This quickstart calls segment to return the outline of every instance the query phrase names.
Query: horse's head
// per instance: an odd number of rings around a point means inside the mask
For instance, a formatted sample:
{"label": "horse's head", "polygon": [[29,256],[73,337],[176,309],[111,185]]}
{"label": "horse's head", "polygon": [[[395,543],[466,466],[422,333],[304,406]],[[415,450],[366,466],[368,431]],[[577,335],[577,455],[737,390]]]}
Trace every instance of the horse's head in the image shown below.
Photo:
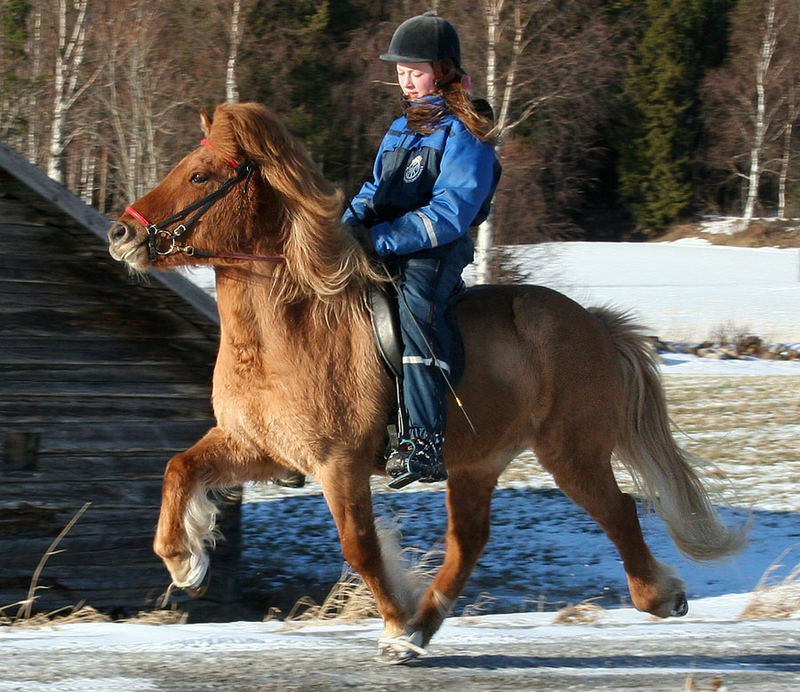
{"label": "horse's head", "polygon": [[217,145],[211,143],[216,136],[211,119],[202,113],[202,125],[206,138],[198,148],[184,157],[156,188],[126,208],[125,212],[109,230],[109,249],[112,256],[137,270],[143,270],[152,264],[164,267],[187,263],[194,247],[200,247],[200,242],[207,242],[213,250],[226,242],[225,232],[214,233],[214,229],[225,229],[230,226],[232,209],[246,203],[245,185],[252,170],[252,164],[244,159],[239,152],[228,152],[230,142],[224,141]]}
{"label": "horse's head", "polygon": [[130,205],[108,231],[110,255],[140,272],[151,266],[166,268],[188,264],[225,264],[233,262],[282,258],[278,295],[287,300],[316,296],[326,299],[341,292],[355,278],[360,283],[377,278],[357,244],[341,225],[342,194],[322,175],[303,147],[272,112],[262,105],[250,103],[218,105],[213,120],[202,113],[204,139],[199,147],[184,157],[155,189]]}
{"label": "horse's head", "polygon": [[304,217],[319,228],[327,229],[338,220],[341,202],[337,191],[319,174],[305,151],[271,112],[258,104],[223,104],[216,109],[213,121],[204,113],[200,114],[204,137],[199,147],[184,157],[157,187],[129,206],[108,232],[111,256],[140,271],[151,265],[166,268],[178,265],[278,254],[289,239],[292,217]]}

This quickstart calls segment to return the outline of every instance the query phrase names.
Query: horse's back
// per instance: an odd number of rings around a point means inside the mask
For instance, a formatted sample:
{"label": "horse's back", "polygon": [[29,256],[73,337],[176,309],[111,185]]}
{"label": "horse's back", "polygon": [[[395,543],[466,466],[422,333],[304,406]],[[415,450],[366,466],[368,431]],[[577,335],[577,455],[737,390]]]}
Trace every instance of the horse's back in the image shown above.
{"label": "horse's back", "polygon": [[547,287],[535,285],[489,285],[470,288],[458,304],[458,318],[464,337],[467,357],[485,359],[480,354],[489,351],[489,355],[500,355],[510,349],[516,353],[521,346],[528,361],[533,356],[543,364],[557,364],[563,368],[582,367],[588,362],[597,363],[599,359],[614,359],[613,343],[602,319],[565,295]]}
{"label": "horse's back", "polygon": [[[468,290],[458,305],[458,317],[464,342],[466,367],[459,393],[471,414],[473,409],[484,424],[497,434],[506,433],[513,439],[516,430],[537,435],[544,427],[573,428],[588,419],[615,428],[621,396],[621,375],[615,347],[609,332],[600,318],[568,297],[549,288],[533,285],[477,286]],[[520,440],[520,446],[528,446],[530,439]]]}

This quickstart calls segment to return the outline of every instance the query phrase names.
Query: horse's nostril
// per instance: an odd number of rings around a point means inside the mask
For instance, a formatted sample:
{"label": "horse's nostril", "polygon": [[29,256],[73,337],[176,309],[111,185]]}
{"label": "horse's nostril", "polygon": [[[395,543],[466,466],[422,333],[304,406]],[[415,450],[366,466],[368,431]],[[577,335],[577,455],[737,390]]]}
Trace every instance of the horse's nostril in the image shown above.
{"label": "horse's nostril", "polygon": [[126,239],[129,233],[129,230],[127,226],[116,221],[109,229],[108,234],[108,238],[112,243],[117,244]]}

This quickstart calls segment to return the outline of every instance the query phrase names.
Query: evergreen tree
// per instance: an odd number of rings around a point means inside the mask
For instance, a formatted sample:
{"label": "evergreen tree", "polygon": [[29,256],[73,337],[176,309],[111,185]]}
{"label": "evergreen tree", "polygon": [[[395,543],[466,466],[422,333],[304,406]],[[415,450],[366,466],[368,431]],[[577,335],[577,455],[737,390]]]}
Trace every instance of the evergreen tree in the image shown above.
{"label": "evergreen tree", "polygon": [[621,196],[640,227],[660,227],[674,220],[691,208],[693,200],[693,158],[701,136],[698,93],[705,66],[718,63],[724,53],[726,18],[733,0],[645,0],[645,29],[637,47],[635,61],[626,83],[623,97],[625,117],[619,145],[619,175]]}
{"label": "evergreen tree", "polygon": [[266,102],[283,116],[290,131],[302,140],[327,177],[334,180],[342,179],[349,160],[351,146],[348,119],[351,115],[338,108],[336,94],[355,80],[352,69],[339,58],[349,42],[349,33],[363,22],[369,24],[371,20],[364,18],[366,8],[348,0],[302,0],[282,1],[259,0],[252,5],[248,26],[262,40],[243,57],[243,62],[249,62],[251,75],[242,85],[243,98]]}
{"label": "evergreen tree", "polygon": [[4,138],[23,126],[23,116],[19,107],[20,95],[24,93],[26,85],[25,64],[25,46],[27,38],[26,20],[31,8],[30,0],[5,0],[0,3],[0,137]]}

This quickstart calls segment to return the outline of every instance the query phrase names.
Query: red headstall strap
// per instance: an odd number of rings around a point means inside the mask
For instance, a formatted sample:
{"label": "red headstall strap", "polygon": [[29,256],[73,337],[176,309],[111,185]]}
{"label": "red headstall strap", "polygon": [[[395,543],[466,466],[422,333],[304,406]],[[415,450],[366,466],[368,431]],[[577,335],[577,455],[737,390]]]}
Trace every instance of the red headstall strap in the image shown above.
{"label": "red headstall strap", "polygon": [[146,228],[151,226],[150,222],[131,206],[126,206],[125,211],[135,218],[138,221]]}
{"label": "red headstall strap", "polygon": [[[200,141],[201,145],[210,149],[214,151],[217,151],[215,147],[205,138]],[[236,161],[223,156],[224,160],[231,166],[235,169],[239,168],[240,164]]]}
{"label": "red headstall strap", "polygon": [[[238,174],[234,177],[229,179],[217,190],[158,224],[151,223],[139,212],[129,205],[124,209],[148,230],[148,237],[143,243],[148,243],[151,259],[179,252],[192,256],[241,260],[277,262],[283,261],[283,256],[261,256],[242,253],[214,252],[199,249],[192,246],[179,246],[176,241],[183,233],[189,230],[210,207],[240,181],[244,181],[246,195],[248,182],[255,169],[251,162],[245,161],[245,166],[234,160],[223,156],[223,158]],[[197,211],[193,217],[173,230],[167,230],[166,226],[179,221],[193,211]],[[219,153],[216,149],[205,137],[199,144]],[[161,250],[157,246],[157,240],[168,243],[167,250]]]}

